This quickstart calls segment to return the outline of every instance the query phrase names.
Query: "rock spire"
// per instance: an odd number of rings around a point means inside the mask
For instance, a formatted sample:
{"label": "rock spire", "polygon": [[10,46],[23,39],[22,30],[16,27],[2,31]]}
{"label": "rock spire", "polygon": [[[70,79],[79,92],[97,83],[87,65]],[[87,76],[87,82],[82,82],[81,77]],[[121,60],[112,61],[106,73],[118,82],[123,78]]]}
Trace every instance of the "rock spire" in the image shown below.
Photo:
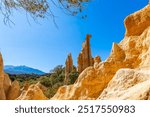
{"label": "rock spire", "polygon": [[65,65],[65,77],[64,82],[67,84],[69,78],[69,74],[73,69],[73,61],[71,53],[69,53],[66,60]]}
{"label": "rock spire", "polygon": [[87,34],[86,39],[82,46],[82,49],[78,56],[78,67],[77,65],[78,69],[79,74],[80,73],[86,68],[93,65],[94,61],[93,63],[93,59],[91,54],[90,41],[91,35]]}

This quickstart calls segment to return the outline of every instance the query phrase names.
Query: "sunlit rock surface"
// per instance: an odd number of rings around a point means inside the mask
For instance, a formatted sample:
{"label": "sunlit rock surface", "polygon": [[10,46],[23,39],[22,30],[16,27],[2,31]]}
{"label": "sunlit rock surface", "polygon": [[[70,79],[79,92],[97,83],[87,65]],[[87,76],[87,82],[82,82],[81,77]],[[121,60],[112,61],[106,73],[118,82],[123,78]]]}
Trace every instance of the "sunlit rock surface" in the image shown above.
{"label": "sunlit rock surface", "polygon": [[112,48],[112,50],[109,57],[104,62],[94,63],[94,66],[91,66],[82,71],[77,80],[73,85],[65,86],[59,88],[59,89],[55,96],[51,99],[108,99],[149,99],[150,79],[149,71],[150,69],[150,5],[149,5],[137,12],[128,16],[125,20],[126,33],[124,38],[119,44],[115,43],[113,43]]}
{"label": "sunlit rock surface", "polygon": [[22,91],[21,95],[16,99],[18,100],[47,100],[48,99],[43,93],[42,89],[40,89],[40,87],[38,83],[36,84],[30,85],[28,89],[29,90],[26,90]]}

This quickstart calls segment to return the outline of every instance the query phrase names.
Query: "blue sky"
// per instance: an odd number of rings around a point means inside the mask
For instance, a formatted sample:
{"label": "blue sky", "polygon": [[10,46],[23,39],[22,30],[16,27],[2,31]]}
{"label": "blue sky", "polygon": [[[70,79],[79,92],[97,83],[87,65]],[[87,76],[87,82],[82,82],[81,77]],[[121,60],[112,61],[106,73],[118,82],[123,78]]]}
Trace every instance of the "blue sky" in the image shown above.
{"label": "blue sky", "polygon": [[134,12],[144,7],[148,2],[148,0],[94,0],[89,4],[88,8],[83,12],[89,15],[86,20],[81,19],[78,17],[74,17],[65,15],[60,9],[54,8],[55,15],[57,16],[56,21],[59,28],[58,30],[53,23],[51,18],[43,20],[39,20],[37,24],[30,18],[29,18],[31,26],[27,21],[26,16],[22,11],[14,12],[12,19],[15,23],[15,25],[10,27],[3,24],[3,18],[0,14],[0,50],[3,55],[5,65],[25,65],[42,70],[48,72],[56,66],[61,64],[64,65],[67,54],[71,52],[74,60],[74,64],[76,65],[78,55],[81,49],[82,44],[85,39],[86,34],[92,34],[91,43],[91,48],[93,57],[99,54],[104,61],[109,55],[113,41],[118,43],[123,39],[125,31],[123,22],[125,17]]}

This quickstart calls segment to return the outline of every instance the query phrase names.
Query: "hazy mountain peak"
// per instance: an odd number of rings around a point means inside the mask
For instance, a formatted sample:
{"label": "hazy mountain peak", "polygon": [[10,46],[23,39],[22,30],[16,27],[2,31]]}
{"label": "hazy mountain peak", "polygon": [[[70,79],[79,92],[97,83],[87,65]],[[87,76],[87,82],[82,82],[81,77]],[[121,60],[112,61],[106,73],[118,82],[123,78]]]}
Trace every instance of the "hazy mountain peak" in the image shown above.
{"label": "hazy mountain peak", "polygon": [[36,74],[41,75],[46,73],[42,71],[37,69],[33,68],[23,65],[17,66],[10,65],[6,65],[4,66],[4,70],[6,73],[13,74]]}

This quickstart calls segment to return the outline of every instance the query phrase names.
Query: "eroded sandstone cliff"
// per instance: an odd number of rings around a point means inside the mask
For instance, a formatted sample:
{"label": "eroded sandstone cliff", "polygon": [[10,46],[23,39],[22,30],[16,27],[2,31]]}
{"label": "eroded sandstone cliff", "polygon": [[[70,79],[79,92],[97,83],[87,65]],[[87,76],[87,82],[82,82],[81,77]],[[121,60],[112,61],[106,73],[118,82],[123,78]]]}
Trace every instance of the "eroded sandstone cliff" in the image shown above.
{"label": "eroded sandstone cliff", "polygon": [[60,87],[58,91],[54,96],[52,99],[150,99],[149,91],[150,87],[150,51],[150,13],[149,15],[150,9],[150,5],[147,6],[141,10],[128,16],[125,20],[126,33],[124,38],[119,44],[115,43],[113,43],[112,50],[110,55],[107,59],[107,60],[103,62],[99,61],[97,62],[95,58],[94,66],[91,66],[82,71],[77,80],[73,85],[65,86]]}
{"label": "eroded sandstone cliff", "polygon": [[150,99],[150,70],[132,69],[120,69],[115,75],[111,81],[109,83],[107,87],[98,98],[99,99],[103,99],[103,100],[107,99],[123,100],[145,100]]}

